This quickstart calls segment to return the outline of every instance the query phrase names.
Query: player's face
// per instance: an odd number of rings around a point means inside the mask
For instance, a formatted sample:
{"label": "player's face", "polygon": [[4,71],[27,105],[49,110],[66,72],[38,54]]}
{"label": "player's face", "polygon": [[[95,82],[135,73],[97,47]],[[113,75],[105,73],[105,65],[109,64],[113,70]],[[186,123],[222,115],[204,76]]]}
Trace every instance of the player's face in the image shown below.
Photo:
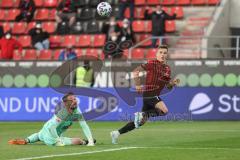
{"label": "player's face", "polygon": [[68,95],[67,102],[69,103],[69,107],[72,108],[76,107],[77,105],[77,101],[76,96],[72,95],[70,95],[69,97]]}
{"label": "player's face", "polygon": [[159,49],[158,49],[156,57],[158,61],[163,62],[165,62],[167,58],[167,51],[168,53],[167,49],[161,48]]}

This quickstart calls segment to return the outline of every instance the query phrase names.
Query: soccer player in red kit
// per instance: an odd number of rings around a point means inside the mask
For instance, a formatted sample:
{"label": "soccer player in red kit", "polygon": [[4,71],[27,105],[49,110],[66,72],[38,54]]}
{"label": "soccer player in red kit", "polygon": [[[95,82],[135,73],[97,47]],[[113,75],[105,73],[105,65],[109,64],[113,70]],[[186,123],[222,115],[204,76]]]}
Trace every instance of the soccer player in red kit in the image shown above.
{"label": "soccer player in red kit", "polygon": [[[139,66],[134,70],[134,79],[136,87],[136,91],[139,93],[142,93],[143,97],[143,103],[142,112],[139,112],[135,113],[135,117],[134,121],[130,122],[120,129],[115,131],[111,132],[112,143],[117,145],[117,140],[119,136],[120,135],[128,132],[143,125],[148,119],[150,117],[163,116],[167,114],[168,110],[165,104],[161,99],[159,96],[161,92],[165,86],[169,89],[171,89],[179,83],[180,81],[179,79],[175,79],[171,81],[171,71],[170,67],[166,64],[167,55],[168,51],[168,47],[165,45],[160,45],[156,54],[156,60],[151,60],[146,63]],[[145,80],[145,84],[143,87],[141,84],[139,73],[145,71],[147,72]]]}

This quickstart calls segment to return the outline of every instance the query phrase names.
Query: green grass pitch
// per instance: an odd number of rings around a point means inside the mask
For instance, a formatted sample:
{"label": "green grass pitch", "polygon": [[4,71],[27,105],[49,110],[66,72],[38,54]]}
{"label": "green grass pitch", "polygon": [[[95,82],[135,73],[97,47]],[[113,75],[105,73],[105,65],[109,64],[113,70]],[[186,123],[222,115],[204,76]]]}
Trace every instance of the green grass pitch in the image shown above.
{"label": "green grass pitch", "polygon": [[[56,147],[47,146],[40,143],[30,145],[18,146],[8,145],[7,141],[12,138],[22,138],[27,136],[32,133],[37,132],[43,124],[43,122],[0,122],[0,159],[14,159],[38,157],[42,159],[61,160],[69,159],[74,160],[80,159],[85,160],[110,160],[123,159],[148,160],[231,160],[240,160],[240,123],[236,121],[234,122],[222,122],[150,122],[143,126],[142,128],[121,136],[118,145],[113,145],[111,144],[109,132],[120,127],[126,123],[122,122],[90,122],[89,124],[93,132],[94,136],[98,141],[96,147],[78,146]],[[64,135],[70,137],[78,137],[83,133],[77,123]],[[50,156],[52,155],[56,155],[52,157],[42,157],[45,156]]]}

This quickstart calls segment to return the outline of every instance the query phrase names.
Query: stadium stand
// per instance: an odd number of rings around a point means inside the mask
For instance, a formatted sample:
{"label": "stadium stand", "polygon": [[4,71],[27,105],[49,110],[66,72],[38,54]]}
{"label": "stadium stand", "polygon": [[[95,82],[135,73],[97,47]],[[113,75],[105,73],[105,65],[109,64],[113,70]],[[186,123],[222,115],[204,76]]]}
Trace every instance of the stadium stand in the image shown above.
{"label": "stadium stand", "polygon": [[[5,32],[11,29],[13,33],[21,42],[24,48],[22,59],[31,60],[37,59],[42,60],[56,60],[58,56],[56,55],[60,50],[69,45],[73,45],[77,49],[83,50],[86,55],[93,55],[97,57],[102,57],[100,50],[106,41],[106,36],[100,33],[103,22],[108,20],[97,15],[96,6],[98,4],[99,0],[90,1],[86,0],[81,1],[81,12],[79,20],[81,25],[81,31],[77,32],[72,31],[71,35],[60,36],[56,34],[57,23],[55,22],[56,8],[60,0],[53,0],[49,1],[41,0],[34,0],[37,8],[33,21],[29,23],[21,22],[14,22],[15,17],[19,14],[18,5],[20,0],[2,0],[0,10],[0,24],[3,25]],[[193,36],[204,35],[203,29],[209,24],[210,19],[215,7],[221,0],[140,0],[135,0],[135,11],[134,20],[132,24],[133,29],[137,42],[143,41],[147,38],[151,37],[151,21],[148,20],[144,20],[144,16],[145,6],[150,6],[150,10],[157,4],[163,5],[164,10],[171,15],[175,13],[177,14],[177,20],[166,21],[166,29],[168,35]],[[36,21],[40,21],[43,22],[43,28],[52,35],[50,36],[51,50],[40,53],[41,56],[36,56],[36,52],[31,45],[31,40],[28,35],[28,31],[35,26]],[[151,40],[148,39],[139,46],[142,49],[134,49],[131,57],[134,59],[138,59],[152,57],[152,52],[155,50],[150,48],[151,44]],[[174,48],[196,47],[200,42],[198,39],[193,41],[185,38],[180,38],[176,40],[167,40],[168,44]],[[175,51],[171,53],[170,58],[181,58],[186,57],[191,58],[195,58],[199,57],[199,52],[195,51],[190,53],[183,49],[180,53]],[[113,10],[113,14],[118,14],[118,4],[117,0],[107,0],[112,4]],[[129,8],[125,12],[125,17],[130,17]],[[21,57],[17,56],[13,58],[18,61]],[[97,51],[97,53],[93,53],[93,51]]]}

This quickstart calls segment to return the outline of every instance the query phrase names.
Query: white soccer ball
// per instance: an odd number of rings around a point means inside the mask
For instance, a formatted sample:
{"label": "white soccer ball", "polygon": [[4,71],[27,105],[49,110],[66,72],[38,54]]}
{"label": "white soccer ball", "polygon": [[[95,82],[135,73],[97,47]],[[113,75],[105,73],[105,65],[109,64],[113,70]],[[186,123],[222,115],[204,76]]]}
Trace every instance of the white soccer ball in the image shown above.
{"label": "white soccer ball", "polygon": [[107,2],[102,2],[100,3],[99,3],[97,7],[97,11],[100,16],[105,16],[106,17],[110,16],[111,12],[112,12],[112,8],[110,4]]}

